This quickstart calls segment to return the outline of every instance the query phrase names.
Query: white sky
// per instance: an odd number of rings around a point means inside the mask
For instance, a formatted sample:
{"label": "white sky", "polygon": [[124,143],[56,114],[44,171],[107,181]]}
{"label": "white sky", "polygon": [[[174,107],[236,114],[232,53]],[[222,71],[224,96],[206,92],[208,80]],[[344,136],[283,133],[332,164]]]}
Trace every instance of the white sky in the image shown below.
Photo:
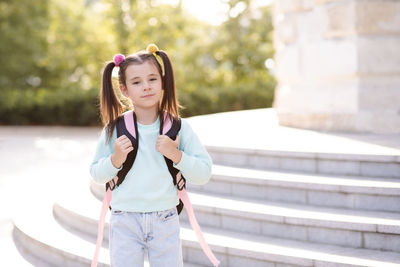
{"label": "white sky", "polygon": [[[228,8],[228,6],[224,0],[182,0],[182,4],[184,9],[185,9],[198,19],[209,23],[213,25],[218,25],[222,23],[226,19],[226,15]],[[253,0],[254,6],[262,6],[271,4],[272,0]],[[178,4],[179,0],[157,0],[154,2],[164,3],[168,3],[174,5]]]}

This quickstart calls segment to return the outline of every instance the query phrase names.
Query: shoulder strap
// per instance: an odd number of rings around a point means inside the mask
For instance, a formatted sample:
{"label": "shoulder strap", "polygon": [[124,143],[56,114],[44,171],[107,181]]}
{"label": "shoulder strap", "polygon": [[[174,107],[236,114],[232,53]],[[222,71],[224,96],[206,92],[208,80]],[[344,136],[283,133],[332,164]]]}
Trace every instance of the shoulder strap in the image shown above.
{"label": "shoulder strap", "polygon": [[111,209],[110,203],[112,198],[112,190],[114,189],[122,183],[126,176],[126,175],[131,168],[136,157],[138,149],[138,133],[137,126],[136,117],[133,111],[128,111],[118,118],[116,123],[117,137],[125,135],[131,140],[134,150],[130,152],[127,156],[127,160],[124,162],[123,167],[113,179],[106,184],[106,193],[103,200],[101,212],[98,227],[98,232],[95,253],[90,267],[97,267],[99,252],[103,238],[103,233],[105,221],[107,210],[109,207]]}
{"label": "shoulder strap", "polygon": [[139,143],[137,136],[138,136],[137,123],[136,116],[133,111],[129,111],[125,113],[124,112],[123,116],[119,117],[116,124],[117,136],[118,137],[125,135],[130,139],[134,148],[127,156],[127,158],[123,165],[123,168],[119,171],[117,175],[117,180],[115,178],[106,184],[106,192],[109,187],[112,190],[119,186],[124,180],[127,174],[133,165],[137,154]]}
{"label": "shoulder strap", "polygon": [[[162,134],[166,135],[172,139],[172,140],[176,140],[178,134],[181,128],[181,119],[174,119],[169,116],[166,113],[163,119],[160,123],[160,134]],[[166,157],[164,157],[166,163],[169,171],[173,180],[174,185],[178,185],[178,190],[180,191],[186,187],[186,181],[182,174],[179,176],[179,180],[177,180],[179,170],[174,167],[173,168],[173,164],[172,160],[171,160]],[[180,198],[180,202],[177,206],[178,215],[183,210],[184,204]]]}

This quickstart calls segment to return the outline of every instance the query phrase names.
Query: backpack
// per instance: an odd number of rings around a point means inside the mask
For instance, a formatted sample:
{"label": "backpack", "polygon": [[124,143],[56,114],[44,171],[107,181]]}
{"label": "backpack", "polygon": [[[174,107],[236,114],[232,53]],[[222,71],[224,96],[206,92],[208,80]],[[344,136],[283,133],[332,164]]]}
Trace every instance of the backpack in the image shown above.
{"label": "backpack", "polygon": [[[113,190],[123,182],[127,174],[132,167],[136,157],[139,145],[139,136],[136,116],[133,111],[128,111],[118,118],[116,123],[117,137],[125,135],[129,138],[134,148],[127,156],[122,168],[113,179],[106,183],[106,193],[104,197],[102,207],[98,228],[98,234],[95,253],[91,266],[92,267],[97,267],[98,256],[103,237],[103,232],[107,208],[111,209],[110,204]],[[184,206],[186,208],[190,223],[197,236],[200,244],[204,252],[213,264],[214,266],[218,266],[220,262],[215,257],[205,240],[195,217],[192,206],[186,191],[186,180],[178,169],[174,168],[172,160],[171,160],[164,156],[167,166],[173,180],[174,185],[176,185],[178,190],[179,203],[176,207],[179,216]],[[164,116],[160,116],[160,134],[166,135],[173,140],[175,140],[181,128],[181,119],[176,120],[169,116],[165,113]]]}

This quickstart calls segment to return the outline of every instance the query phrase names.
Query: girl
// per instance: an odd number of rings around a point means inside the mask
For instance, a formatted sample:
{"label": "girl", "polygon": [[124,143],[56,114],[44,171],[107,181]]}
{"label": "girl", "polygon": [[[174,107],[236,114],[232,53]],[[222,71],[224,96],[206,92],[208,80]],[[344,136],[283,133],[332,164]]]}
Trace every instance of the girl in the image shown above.
{"label": "girl", "polygon": [[211,176],[211,158],[186,120],[182,119],[180,131],[175,141],[164,135],[159,134],[160,124],[166,115],[173,119],[179,118],[177,97],[172,66],[166,53],[160,50],[154,45],[149,45],[146,51],[141,51],[125,58],[120,54],[115,56],[113,61],[108,63],[104,68],[100,100],[101,119],[104,125],[90,169],[91,175],[96,182],[104,184],[111,181],[123,167],[129,153],[135,149],[126,134],[117,138],[116,127],[117,118],[122,115],[123,107],[113,90],[111,75],[114,67],[119,67],[119,88],[123,95],[131,100],[137,124],[139,146],[134,164],[122,183],[112,191],[109,243],[110,249],[110,262],[112,267],[143,266],[145,248],[148,252],[150,267],[173,266],[183,266],[179,219],[176,207],[179,203],[179,198],[164,157],[172,160],[174,166],[186,177],[188,182],[195,184],[206,184]]}

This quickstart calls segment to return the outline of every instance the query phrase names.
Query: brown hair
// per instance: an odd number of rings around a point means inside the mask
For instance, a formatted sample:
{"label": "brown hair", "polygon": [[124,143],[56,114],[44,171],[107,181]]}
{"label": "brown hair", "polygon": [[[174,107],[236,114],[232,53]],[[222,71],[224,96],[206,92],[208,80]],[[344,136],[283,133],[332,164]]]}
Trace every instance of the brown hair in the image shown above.
{"label": "brown hair", "polygon": [[[157,68],[162,79],[163,97],[159,104],[159,110],[160,122],[162,126],[164,116],[160,116],[165,112],[174,119],[179,119],[179,112],[178,108],[180,107],[177,96],[175,85],[173,69],[169,58],[165,52],[160,50],[155,53],[162,58],[165,70],[165,74],[163,77],[160,64],[157,61],[154,55],[145,51],[141,51],[126,57],[119,65],[118,77],[119,79],[119,84],[126,86],[126,79],[125,72],[129,65],[134,64],[142,64],[148,61],[152,62]],[[118,117],[122,116],[125,106],[116,95],[112,85],[112,71],[116,64],[112,61],[107,63],[103,71],[102,86],[100,93],[100,110],[103,126],[106,125],[107,141],[108,143],[111,139],[112,133],[117,121]]]}

